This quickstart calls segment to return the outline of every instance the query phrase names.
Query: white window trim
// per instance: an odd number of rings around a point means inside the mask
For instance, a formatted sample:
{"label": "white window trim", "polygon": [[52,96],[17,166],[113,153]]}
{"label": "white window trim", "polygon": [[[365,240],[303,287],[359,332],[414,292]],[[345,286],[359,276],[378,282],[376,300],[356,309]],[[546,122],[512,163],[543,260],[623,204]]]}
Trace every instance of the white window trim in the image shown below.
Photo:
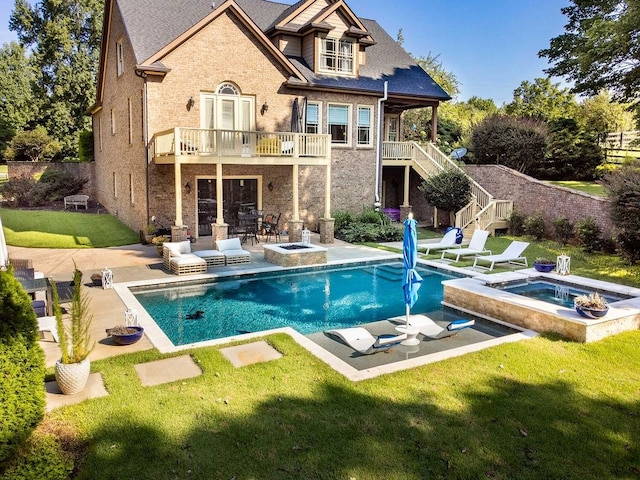
{"label": "white window trim", "polygon": [[[369,105],[357,105],[356,114],[356,130],[355,134],[356,138],[356,146],[360,148],[369,148],[373,146],[373,107]],[[369,133],[369,139],[368,143],[360,143],[359,138],[360,123],[359,122],[359,113],[361,109],[365,109],[369,110],[369,127],[368,125]]]}
{"label": "white window trim", "polygon": [[130,97],[128,99],[128,121],[129,145],[133,144],[133,118],[132,105],[132,101]]}
{"label": "white window trim", "polygon": [[[318,71],[322,73],[336,75],[347,76],[351,76],[355,75],[357,59],[356,53],[355,42],[343,38],[329,37],[318,37]],[[350,45],[351,51],[350,57],[351,61],[351,69],[348,71],[339,70],[339,61],[341,57],[340,52],[341,43]],[[329,40],[334,41],[336,47],[335,54],[331,56],[335,62],[335,68],[326,68],[323,64],[323,58],[329,55],[324,54],[326,42]]]}
{"label": "white window trim", "polygon": [[130,198],[130,202],[132,205],[135,204],[134,189],[134,179],[133,174],[129,174],[129,178]]}
{"label": "white window trim", "polygon": [[120,77],[124,72],[124,53],[123,40],[119,39],[116,43],[116,48],[117,70],[117,76]]}
{"label": "white window trim", "polygon": [[116,127],[115,110],[112,108],[110,111],[111,130],[111,134],[114,135],[116,134]]}
{"label": "white window trim", "polygon": [[112,182],[113,194],[114,198],[117,198],[118,197],[117,186],[117,174],[114,170],[114,172],[112,172]]}
{"label": "white window trim", "polygon": [[[317,134],[321,134],[322,132],[322,102],[316,101],[307,101],[307,110],[309,105],[316,105],[317,107],[318,114],[317,119]],[[305,113],[305,133],[306,131],[307,126],[307,122],[306,111]]]}
{"label": "white window trim", "polygon": [[347,127],[346,134],[346,143],[335,143],[332,138],[331,142],[332,148],[346,148],[352,146],[352,124],[353,106],[352,104],[333,102],[327,102],[327,133],[331,136],[331,125],[329,121],[329,117],[331,106],[340,106],[347,107],[348,111],[348,115],[346,127]]}

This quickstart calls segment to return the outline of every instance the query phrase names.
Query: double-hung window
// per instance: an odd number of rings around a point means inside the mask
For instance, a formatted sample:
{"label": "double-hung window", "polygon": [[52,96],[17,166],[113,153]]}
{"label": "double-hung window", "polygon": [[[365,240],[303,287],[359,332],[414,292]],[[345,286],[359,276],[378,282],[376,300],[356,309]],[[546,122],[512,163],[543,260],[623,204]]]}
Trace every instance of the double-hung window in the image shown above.
{"label": "double-hung window", "polygon": [[371,125],[372,117],[372,107],[368,106],[358,106],[357,125],[357,146],[372,146],[372,123]]}
{"label": "double-hung window", "polygon": [[305,133],[312,134],[316,134],[320,133],[320,104],[315,102],[308,102],[306,108],[306,126]]}
{"label": "double-hung window", "polygon": [[332,38],[323,38],[319,40],[321,44],[320,53],[320,63],[319,67],[320,71],[345,74],[352,74],[354,69],[354,42]]}
{"label": "double-hung window", "polygon": [[328,104],[328,132],[330,132],[332,144],[341,145],[349,145],[349,127],[351,114],[350,105],[336,104]]}

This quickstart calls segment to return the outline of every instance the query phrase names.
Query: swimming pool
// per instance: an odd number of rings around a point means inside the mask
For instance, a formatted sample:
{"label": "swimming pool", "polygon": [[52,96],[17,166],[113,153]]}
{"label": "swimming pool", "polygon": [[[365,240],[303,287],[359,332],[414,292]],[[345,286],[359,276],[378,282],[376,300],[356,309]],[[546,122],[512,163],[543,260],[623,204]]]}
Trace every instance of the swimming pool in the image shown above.
{"label": "swimming pool", "polygon": [[[131,292],[175,346],[285,327],[290,327],[304,335],[331,329],[354,326],[403,315],[405,309],[401,285],[403,271],[402,262],[388,262],[308,269],[289,272],[266,273],[224,278],[208,283],[182,283],[178,286],[131,287]],[[442,281],[458,277],[435,269],[418,266],[418,270],[424,280],[419,292],[419,298],[411,313],[441,312],[444,308],[441,304],[443,293]]]}

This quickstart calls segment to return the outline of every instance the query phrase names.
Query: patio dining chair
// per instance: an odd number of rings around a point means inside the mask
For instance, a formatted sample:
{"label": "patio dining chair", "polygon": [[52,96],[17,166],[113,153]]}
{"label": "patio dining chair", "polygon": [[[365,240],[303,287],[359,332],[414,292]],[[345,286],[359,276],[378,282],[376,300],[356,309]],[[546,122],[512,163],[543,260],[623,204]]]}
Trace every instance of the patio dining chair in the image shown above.
{"label": "patio dining chair", "polygon": [[276,243],[280,241],[280,235],[279,224],[281,213],[279,213],[276,218],[275,214],[270,214],[264,217],[263,224],[263,230],[267,243],[270,237],[274,235]]}

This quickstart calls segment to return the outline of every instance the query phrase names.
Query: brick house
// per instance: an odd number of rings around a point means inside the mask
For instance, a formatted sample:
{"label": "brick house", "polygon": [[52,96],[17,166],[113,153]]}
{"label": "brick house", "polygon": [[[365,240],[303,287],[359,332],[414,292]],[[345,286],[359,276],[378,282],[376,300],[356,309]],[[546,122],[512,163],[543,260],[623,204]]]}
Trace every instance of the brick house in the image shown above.
{"label": "brick house", "polygon": [[212,4],[211,0],[106,0],[96,105],[92,109],[96,173],[95,190],[99,201],[133,229],[142,229],[154,215],[162,225],[173,226],[176,236],[188,226],[193,235],[224,238],[242,210],[251,208],[274,214],[282,213],[281,227],[287,229],[292,240],[299,240],[303,226],[321,231],[321,242],[333,241],[332,209],[361,211],[362,207],[378,204],[397,208],[399,200],[385,200],[385,183],[391,174],[404,185],[404,207],[409,209],[410,168],[400,136],[401,113],[410,108],[431,107],[435,124],[439,102],[451,99],[375,21],[358,18],[343,0],[302,0],[292,6],[263,0],[229,0]]}

